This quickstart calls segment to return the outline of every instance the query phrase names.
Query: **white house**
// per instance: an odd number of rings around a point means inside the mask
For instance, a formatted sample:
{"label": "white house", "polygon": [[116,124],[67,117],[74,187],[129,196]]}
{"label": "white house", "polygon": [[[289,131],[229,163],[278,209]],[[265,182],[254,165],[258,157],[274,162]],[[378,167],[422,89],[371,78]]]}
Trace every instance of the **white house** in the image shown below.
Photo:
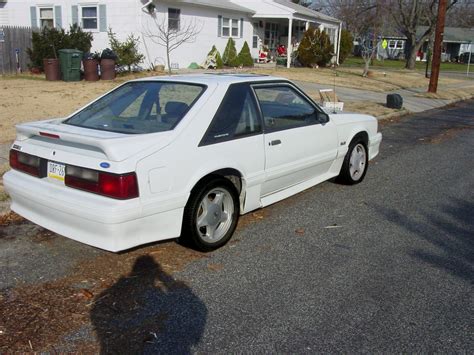
{"label": "white house", "polygon": [[[272,53],[278,44],[284,44],[290,51],[300,40],[304,31],[311,26],[316,26],[328,33],[334,46],[334,61],[338,63],[341,21],[285,0],[151,0],[6,0],[0,0],[0,26],[30,26],[34,28],[40,28],[44,26],[68,28],[72,23],[78,23],[83,29],[94,33],[93,51],[99,51],[110,46],[108,40],[107,31],[110,27],[117,35],[119,39],[124,39],[131,33],[141,38],[140,49],[146,57],[143,67],[154,64],[165,64],[166,52],[164,48],[154,43],[145,33],[154,31],[155,21],[159,22],[164,21],[170,28],[181,29],[188,23],[194,22],[200,31],[194,43],[184,44],[171,53],[171,66],[177,68],[187,67],[191,62],[202,63],[213,45],[222,53],[229,37],[234,38],[238,52],[246,40],[249,45],[253,56],[258,57],[259,50],[265,45]],[[289,56],[286,65],[290,66]]]}

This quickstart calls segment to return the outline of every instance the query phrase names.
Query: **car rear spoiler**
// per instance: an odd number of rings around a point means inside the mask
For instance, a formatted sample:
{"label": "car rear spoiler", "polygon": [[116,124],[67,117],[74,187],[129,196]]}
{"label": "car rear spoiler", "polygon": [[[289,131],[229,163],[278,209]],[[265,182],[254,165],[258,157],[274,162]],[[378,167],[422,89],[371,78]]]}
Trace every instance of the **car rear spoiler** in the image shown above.
{"label": "car rear spoiler", "polygon": [[159,149],[165,146],[169,143],[168,135],[162,133],[140,134],[126,134],[85,128],[71,125],[61,124],[64,119],[49,120],[22,124],[16,126],[17,136],[17,141],[23,141],[35,137],[41,137],[61,146],[61,142],[74,143],[81,146],[86,146],[98,149],[104,153],[110,161],[122,161],[131,156],[151,146]]}

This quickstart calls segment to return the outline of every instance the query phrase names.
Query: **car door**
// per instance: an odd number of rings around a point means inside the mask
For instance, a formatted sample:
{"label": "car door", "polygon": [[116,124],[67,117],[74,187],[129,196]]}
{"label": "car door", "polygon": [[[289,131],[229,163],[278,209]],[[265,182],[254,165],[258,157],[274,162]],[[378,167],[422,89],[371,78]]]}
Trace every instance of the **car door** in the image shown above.
{"label": "car door", "polygon": [[265,168],[266,178],[261,191],[263,196],[279,191],[315,177],[322,176],[327,173],[336,157],[338,144],[337,131],[333,122],[296,87],[288,83],[271,83],[273,84],[254,85],[253,88],[262,114],[264,126]]}

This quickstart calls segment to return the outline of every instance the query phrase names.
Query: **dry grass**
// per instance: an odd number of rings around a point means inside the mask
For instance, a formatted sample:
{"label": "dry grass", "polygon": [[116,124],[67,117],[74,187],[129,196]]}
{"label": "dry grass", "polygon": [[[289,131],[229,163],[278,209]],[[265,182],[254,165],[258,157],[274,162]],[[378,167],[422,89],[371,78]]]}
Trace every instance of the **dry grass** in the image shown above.
{"label": "dry grass", "polygon": [[474,97],[474,86],[468,86],[470,87],[465,87],[461,89],[454,89],[440,90],[436,93],[424,93],[416,94],[416,96],[434,99],[454,100],[458,99],[461,100],[465,100]]}
{"label": "dry grass", "polygon": [[[302,81],[328,85],[333,85],[335,80],[337,86],[380,92],[390,91],[400,89],[428,86],[429,80],[425,78],[423,74],[406,70],[391,71],[385,72],[382,70],[372,70],[373,77],[362,77],[362,73],[361,69],[349,68],[344,68],[335,70],[324,68],[319,68],[315,69],[307,68],[292,68],[290,69],[277,67],[272,69],[254,69],[249,71],[265,74],[278,76],[297,81]],[[440,85],[455,83],[461,81],[456,79],[440,78]]]}

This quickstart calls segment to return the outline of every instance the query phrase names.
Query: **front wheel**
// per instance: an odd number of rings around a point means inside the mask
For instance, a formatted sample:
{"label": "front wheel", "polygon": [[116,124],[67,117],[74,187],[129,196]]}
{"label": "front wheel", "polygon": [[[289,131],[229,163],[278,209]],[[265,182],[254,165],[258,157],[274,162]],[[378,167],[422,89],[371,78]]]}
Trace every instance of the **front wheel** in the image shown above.
{"label": "front wheel", "polygon": [[225,178],[215,178],[198,186],[192,193],[184,212],[182,237],[194,247],[199,250],[204,251],[212,251],[226,244],[230,239],[236,227],[239,215],[239,201],[237,192],[233,184]]}
{"label": "front wheel", "polygon": [[368,163],[368,158],[367,147],[364,141],[360,140],[357,140],[350,143],[349,149],[344,159],[340,174],[338,178],[341,182],[349,185],[353,185],[361,182],[364,178],[367,171]]}

